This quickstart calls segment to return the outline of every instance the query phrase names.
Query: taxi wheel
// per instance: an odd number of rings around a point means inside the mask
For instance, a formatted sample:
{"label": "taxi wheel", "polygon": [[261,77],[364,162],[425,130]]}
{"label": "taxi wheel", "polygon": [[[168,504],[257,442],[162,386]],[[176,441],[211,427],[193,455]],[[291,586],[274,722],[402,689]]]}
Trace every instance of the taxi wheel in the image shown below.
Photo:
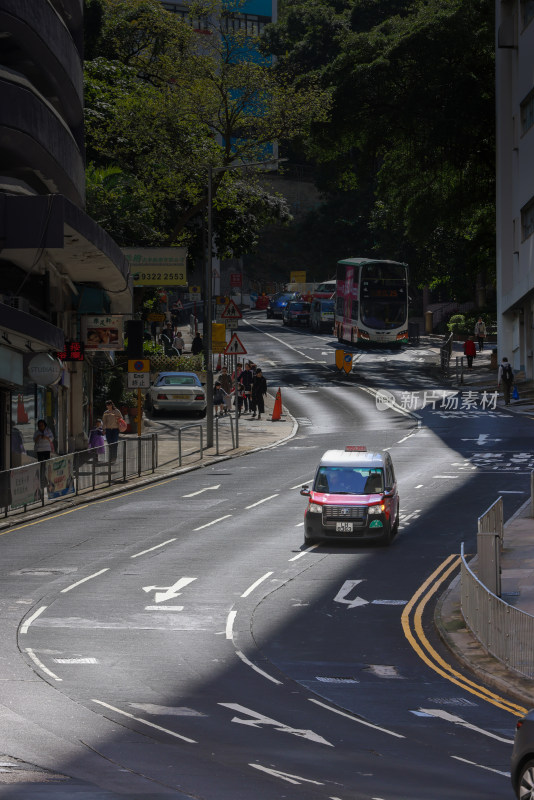
{"label": "taxi wheel", "polygon": [[395,531],[394,527],[390,528],[388,527],[383,535],[379,541],[380,546],[385,547],[391,545],[392,542],[395,535]]}

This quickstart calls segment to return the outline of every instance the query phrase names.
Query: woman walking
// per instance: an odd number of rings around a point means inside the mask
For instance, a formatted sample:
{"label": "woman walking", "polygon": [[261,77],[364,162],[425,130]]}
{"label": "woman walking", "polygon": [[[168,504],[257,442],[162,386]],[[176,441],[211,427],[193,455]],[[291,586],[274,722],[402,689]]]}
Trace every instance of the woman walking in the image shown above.
{"label": "woman walking", "polygon": [[106,438],[109,448],[109,458],[112,463],[117,459],[117,446],[119,435],[119,421],[123,419],[121,412],[118,410],[111,399],[106,402],[106,409],[102,417],[102,421]]}
{"label": "woman walking", "polygon": [[37,430],[34,436],[34,449],[38,461],[49,460],[53,447],[53,434],[45,420],[42,419],[37,422]]}

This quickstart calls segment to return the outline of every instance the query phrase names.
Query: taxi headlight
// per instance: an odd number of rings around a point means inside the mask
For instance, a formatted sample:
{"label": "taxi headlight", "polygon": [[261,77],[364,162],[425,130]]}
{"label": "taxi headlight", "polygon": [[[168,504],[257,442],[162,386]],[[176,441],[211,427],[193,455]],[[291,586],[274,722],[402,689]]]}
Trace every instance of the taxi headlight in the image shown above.
{"label": "taxi headlight", "polygon": [[368,509],[368,514],[371,515],[376,515],[382,513],[382,506],[383,505],[379,504],[377,505],[369,506]]}
{"label": "taxi headlight", "polygon": [[318,504],[314,503],[310,503],[308,507],[308,511],[311,513],[322,513],[322,506]]}

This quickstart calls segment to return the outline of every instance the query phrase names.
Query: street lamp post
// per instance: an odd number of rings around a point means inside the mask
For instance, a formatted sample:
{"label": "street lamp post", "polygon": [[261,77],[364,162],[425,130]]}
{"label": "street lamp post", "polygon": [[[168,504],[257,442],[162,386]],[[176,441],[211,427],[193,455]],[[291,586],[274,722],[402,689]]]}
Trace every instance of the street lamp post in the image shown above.
{"label": "street lamp post", "polygon": [[[213,230],[212,209],[213,174],[231,170],[270,165],[274,163],[278,164],[288,160],[277,158],[276,159],[217,167],[208,166],[207,209],[207,252],[205,278],[205,305],[203,329],[204,341],[204,350],[206,357],[206,390],[207,394],[206,425],[206,448],[213,447],[213,381],[212,358],[212,249]],[[237,405],[237,394],[235,400]]]}

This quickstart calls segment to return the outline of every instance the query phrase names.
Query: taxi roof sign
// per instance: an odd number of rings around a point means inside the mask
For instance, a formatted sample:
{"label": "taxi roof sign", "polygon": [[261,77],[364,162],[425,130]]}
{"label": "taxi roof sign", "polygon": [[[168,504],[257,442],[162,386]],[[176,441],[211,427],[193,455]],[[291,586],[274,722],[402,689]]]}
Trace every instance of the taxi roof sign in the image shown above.
{"label": "taxi roof sign", "polygon": [[367,447],[362,445],[347,445],[345,448],[345,452],[367,452]]}

